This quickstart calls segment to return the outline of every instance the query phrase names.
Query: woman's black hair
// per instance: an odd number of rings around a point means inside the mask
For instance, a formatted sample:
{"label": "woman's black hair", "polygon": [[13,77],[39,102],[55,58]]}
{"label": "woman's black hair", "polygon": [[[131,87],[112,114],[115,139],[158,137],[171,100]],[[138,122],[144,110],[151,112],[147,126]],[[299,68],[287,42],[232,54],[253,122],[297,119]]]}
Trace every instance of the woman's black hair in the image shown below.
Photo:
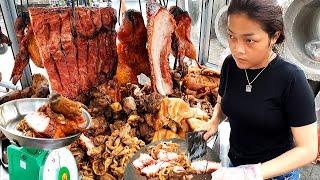
{"label": "woman's black hair", "polygon": [[249,18],[259,22],[265,32],[269,34],[269,38],[275,37],[274,36],[276,32],[280,32],[280,35],[276,42],[277,45],[282,43],[283,42],[285,38],[284,34],[284,30],[283,15],[281,6],[278,4],[276,0],[231,0],[227,13],[228,16],[232,14],[242,14],[242,13],[246,14]]}

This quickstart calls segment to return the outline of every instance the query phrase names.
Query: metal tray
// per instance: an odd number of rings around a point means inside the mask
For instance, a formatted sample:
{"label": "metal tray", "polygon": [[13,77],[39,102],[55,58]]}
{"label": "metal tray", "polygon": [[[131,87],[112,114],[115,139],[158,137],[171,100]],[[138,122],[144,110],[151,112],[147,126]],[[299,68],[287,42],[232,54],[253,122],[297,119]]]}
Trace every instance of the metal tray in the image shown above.
{"label": "metal tray", "polygon": [[[81,133],[76,134],[68,137],[54,139],[52,138],[38,138],[30,137],[23,135],[23,132],[17,130],[16,126],[27,114],[35,111],[47,102],[49,100],[46,98],[27,98],[25,99],[21,99],[10,101],[1,105],[0,108],[0,129],[3,133],[10,141],[18,146],[21,146],[38,149],[55,149],[63,147],[68,145],[78,139]],[[85,109],[81,109],[86,123],[84,128],[89,128],[91,121],[91,117],[89,113]]]}
{"label": "metal tray", "polygon": [[[187,155],[187,145],[185,140],[177,139],[167,139],[169,140],[164,140],[148,144],[148,145],[140,149],[132,158],[129,162],[125,170],[124,177],[125,180],[146,180],[148,179],[144,176],[140,175],[133,165],[132,162],[139,157],[141,153],[147,153],[147,149],[149,146],[153,146],[163,142],[171,142],[179,144],[181,153],[182,152],[185,152]],[[203,159],[211,161],[220,162],[219,156],[213,150],[208,147],[207,148],[207,152],[205,156],[200,159],[205,160]],[[192,180],[207,180],[212,179],[211,174],[204,174],[202,175],[193,175],[193,176]],[[152,179],[156,179],[158,178],[154,178]]]}

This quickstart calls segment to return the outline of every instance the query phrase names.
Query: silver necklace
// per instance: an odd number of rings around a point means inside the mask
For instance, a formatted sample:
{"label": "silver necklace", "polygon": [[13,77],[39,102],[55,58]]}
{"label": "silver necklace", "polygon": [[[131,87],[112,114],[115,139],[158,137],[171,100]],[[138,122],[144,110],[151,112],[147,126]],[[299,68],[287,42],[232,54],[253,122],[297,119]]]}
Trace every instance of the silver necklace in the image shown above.
{"label": "silver necklace", "polygon": [[[258,77],[268,66],[268,65],[262,69],[255,77],[251,82],[249,80],[246,69],[245,68],[245,73],[248,84],[246,86],[245,91],[250,93],[251,91],[252,93],[252,84]],[[269,63],[270,61],[271,60],[272,60],[276,54],[274,53],[272,53],[268,61]]]}

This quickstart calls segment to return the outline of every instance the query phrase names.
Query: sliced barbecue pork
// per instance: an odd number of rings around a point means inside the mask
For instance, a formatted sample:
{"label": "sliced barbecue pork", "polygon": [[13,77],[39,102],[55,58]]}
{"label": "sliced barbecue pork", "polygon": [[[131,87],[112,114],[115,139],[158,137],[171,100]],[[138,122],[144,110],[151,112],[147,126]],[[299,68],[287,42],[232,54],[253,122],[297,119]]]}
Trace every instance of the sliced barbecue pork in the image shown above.
{"label": "sliced barbecue pork", "polygon": [[79,83],[80,89],[78,89],[82,92],[85,92],[89,90],[90,86],[89,85],[88,72],[87,64],[88,54],[88,41],[84,38],[79,36],[75,39],[77,50],[77,59],[78,65],[79,79]]}
{"label": "sliced barbecue pork", "polygon": [[50,52],[50,54],[54,61],[56,65],[61,82],[65,90],[63,94],[67,96],[67,97],[74,98],[77,94],[77,90],[74,85],[72,79],[71,75],[73,74],[69,73],[69,70],[66,59],[62,50],[61,45],[61,25],[62,23],[59,17],[59,14],[55,13],[56,12],[52,12],[47,15],[49,19],[48,20],[50,33],[49,40],[47,45]]}
{"label": "sliced barbecue pork", "polygon": [[29,8],[30,17],[31,19],[31,23],[35,37],[36,40],[40,51],[40,54],[42,58],[43,64],[47,71],[52,89],[53,90],[62,94],[65,94],[64,91],[57,68],[56,64],[55,64],[53,59],[50,54],[50,51],[48,47],[48,44],[50,33],[47,14],[45,10],[46,9],[38,8]]}
{"label": "sliced barbecue pork", "polygon": [[[76,97],[80,88],[78,87],[80,86],[79,79],[78,65],[77,58],[77,51],[74,43],[74,39],[72,35],[72,28],[71,17],[72,13],[70,9],[66,9],[59,14],[60,15],[61,27],[61,33],[60,37],[61,43],[61,49],[64,55],[65,61],[66,61],[70,79],[72,83],[72,87],[74,91],[75,95],[76,96],[72,96],[72,98]],[[60,68],[59,66],[58,69]]]}

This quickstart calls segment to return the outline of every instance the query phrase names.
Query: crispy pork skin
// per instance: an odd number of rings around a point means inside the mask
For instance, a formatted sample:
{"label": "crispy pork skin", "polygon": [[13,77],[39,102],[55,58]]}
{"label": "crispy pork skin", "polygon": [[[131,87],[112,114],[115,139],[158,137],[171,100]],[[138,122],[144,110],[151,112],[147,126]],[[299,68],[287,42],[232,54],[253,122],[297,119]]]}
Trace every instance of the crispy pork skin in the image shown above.
{"label": "crispy pork skin", "polygon": [[64,92],[64,88],[63,87],[58,73],[57,68],[52,57],[51,58],[50,52],[48,47],[48,43],[50,32],[46,14],[44,9],[36,8],[29,8],[30,17],[31,19],[31,23],[35,37],[36,40],[40,51],[40,56],[41,54],[43,64],[47,71],[51,85],[52,89],[57,92]]}
{"label": "crispy pork skin", "polygon": [[[104,83],[113,78],[116,72],[118,60],[116,45],[116,36],[115,25],[117,21],[115,8],[107,7],[103,8],[77,7],[75,10],[75,17],[72,14],[71,8],[29,8],[31,20],[31,26],[33,30],[36,44],[38,45],[42,62],[49,75],[49,79],[51,84],[52,90],[62,95],[75,100],[79,95],[87,93],[91,88]],[[23,27],[23,22],[17,21],[17,27]],[[23,61],[21,64],[25,65],[29,61]],[[16,34],[22,33],[24,31],[20,31]],[[21,79],[18,76],[14,79]],[[28,58],[19,58],[23,60]]]}

